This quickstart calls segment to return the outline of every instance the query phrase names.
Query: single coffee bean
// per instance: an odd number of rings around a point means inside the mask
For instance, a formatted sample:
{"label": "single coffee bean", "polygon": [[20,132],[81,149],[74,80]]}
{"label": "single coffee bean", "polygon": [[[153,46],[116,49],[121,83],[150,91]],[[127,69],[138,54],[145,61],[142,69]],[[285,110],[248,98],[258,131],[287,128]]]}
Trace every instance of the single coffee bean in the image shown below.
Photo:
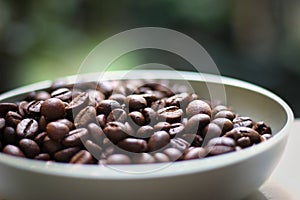
{"label": "single coffee bean", "polygon": [[169,133],[171,138],[174,138],[176,136],[182,135],[185,127],[184,128],[183,124],[179,123],[173,123],[175,124],[171,124],[170,127],[169,131],[167,132]]}
{"label": "single coffee bean", "polygon": [[140,164],[154,163],[155,161],[155,159],[151,154],[147,153],[138,153],[140,154],[136,154],[132,159],[133,163]]}
{"label": "single coffee bean", "polygon": [[3,139],[4,143],[9,144],[16,144],[18,140],[16,133],[14,128],[12,127],[6,126],[8,127],[5,127],[2,134],[3,134]]}
{"label": "single coffee bean", "polygon": [[35,142],[40,146],[42,146],[44,140],[47,135],[48,135],[47,132],[42,132],[38,134],[34,139]]}
{"label": "single coffee bean", "polygon": [[101,146],[98,145],[98,144],[91,140],[86,140],[86,143],[85,141],[84,145],[89,152],[97,159],[99,160],[101,156],[103,150]]}
{"label": "single coffee bean", "polygon": [[46,100],[50,98],[51,97],[49,93],[46,91],[40,91],[36,92],[36,94],[35,99],[38,100]]}
{"label": "single coffee bean", "polygon": [[212,117],[214,118],[217,113],[221,111],[225,111],[229,110],[229,108],[223,105],[218,105],[214,107],[213,106],[212,113]]}
{"label": "single coffee bean", "polygon": [[35,160],[40,160],[47,161],[51,159],[50,155],[47,153],[41,153],[34,157]]}
{"label": "single coffee bean", "polygon": [[157,111],[158,117],[159,120],[168,122],[169,123],[176,123],[181,122],[181,119],[183,115],[183,111],[176,106],[168,106],[170,107],[163,108]]}
{"label": "single coffee bean", "polygon": [[210,122],[210,117],[206,114],[197,114],[195,115],[194,115],[188,119],[185,129],[185,133],[190,134],[201,134],[202,131],[204,127],[208,125]]}
{"label": "single coffee bean", "polygon": [[171,127],[171,124],[167,122],[158,122],[158,123],[154,125],[154,131],[164,131],[168,132]]}
{"label": "single coffee bean", "polygon": [[82,150],[77,153],[71,158],[70,163],[77,164],[92,164],[94,163],[94,159],[92,155],[88,151],[84,150]]}
{"label": "single coffee bean", "polygon": [[153,156],[156,162],[160,163],[165,162],[170,162],[171,161],[169,157],[165,154],[164,153],[156,152],[158,153],[154,153]]}
{"label": "single coffee bean", "polygon": [[69,132],[69,128],[65,124],[58,122],[50,122],[46,127],[46,131],[48,135],[52,140],[60,142],[61,141],[67,136]]}
{"label": "single coffee bean", "polygon": [[246,117],[240,116],[242,117],[237,117],[234,119],[233,120],[234,128],[237,127],[247,127],[252,128],[253,126],[253,121],[250,117]]}
{"label": "single coffee bean", "polygon": [[44,101],[41,106],[41,113],[45,118],[48,121],[53,121],[64,117],[65,113],[66,113],[65,108],[65,104],[60,99],[56,98],[51,98]]}
{"label": "single coffee bean", "polygon": [[126,96],[122,94],[116,93],[113,94],[107,99],[116,101],[121,105],[125,103]]}
{"label": "single coffee bean", "polygon": [[208,155],[217,155],[226,153],[231,152],[235,150],[235,142],[232,138],[228,137],[218,137],[210,140],[206,146],[208,153]]}
{"label": "single coffee bean", "polygon": [[87,92],[89,95],[89,104],[90,106],[94,106],[98,105],[101,101],[105,99],[105,95],[101,92],[96,90],[90,89],[91,90],[87,90]]}
{"label": "single coffee bean", "polygon": [[115,154],[111,155],[107,158],[106,163],[107,164],[130,164],[132,163],[130,158],[127,155],[123,154]]}
{"label": "single coffee bean", "polygon": [[261,135],[268,134],[272,135],[272,132],[270,126],[266,125],[263,121],[260,121],[256,123],[255,124],[253,127],[253,129],[259,133]]}
{"label": "single coffee bean", "polygon": [[66,102],[70,100],[71,100],[72,96],[72,91],[70,89],[66,88],[60,88],[56,89],[56,90],[52,92],[50,96],[53,98],[57,98],[61,100]]}
{"label": "single coffee bean", "polygon": [[38,122],[38,126],[39,132],[42,132],[46,130],[47,123],[48,123],[45,118],[44,116],[41,116]]}
{"label": "single coffee bean", "polygon": [[222,131],[221,137],[222,136],[227,132],[233,129],[233,125],[232,121],[226,118],[217,118],[213,120],[212,123],[213,123],[219,126],[219,127]]}
{"label": "single coffee bean", "polygon": [[96,110],[97,108],[97,113],[98,115],[103,114],[106,116],[108,116],[111,111],[118,108],[122,108],[121,107],[120,103],[114,100],[104,100],[102,101],[97,105]]}
{"label": "single coffee bean", "polygon": [[146,100],[147,104],[147,106],[151,106],[152,103],[157,100],[157,98],[155,94],[151,93],[145,93],[140,95]]}
{"label": "single coffee bean", "polygon": [[151,109],[154,109],[152,110],[157,111],[161,109],[166,107],[166,99],[159,99],[157,100],[151,104]]}
{"label": "single coffee bean", "polygon": [[114,89],[111,83],[112,82],[107,81],[103,81],[97,84],[97,88],[96,89],[103,93],[106,97],[110,96],[112,93]]}
{"label": "single coffee bean", "polygon": [[87,127],[89,133],[91,137],[89,137],[90,140],[99,145],[101,145],[103,142],[103,140],[105,136],[103,131],[98,125],[94,123],[90,123]]}
{"label": "single coffee bean", "polygon": [[81,150],[81,148],[79,147],[72,147],[68,148],[58,151],[54,154],[54,158],[56,161],[63,162],[69,162],[73,156]]}
{"label": "single coffee bean", "polygon": [[27,116],[27,112],[28,102],[26,101],[23,101],[19,102],[17,110],[18,112],[22,117],[26,117]]}
{"label": "single coffee bean", "polygon": [[127,116],[126,112],[122,109],[115,109],[111,111],[107,118],[107,122],[117,121],[120,122],[125,123],[126,119],[127,121]]}
{"label": "single coffee bean", "polygon": [[6,115],[8,111],[17,111],[17,105],[14,103],[0,103],[0,117],[5,118]]}
{"label": "single coffee bean", "polygon": [[226,118],[230,120],[233,120],[235,117],[235,113],[231,112],[233,111],[224,110],[222,111],[220,111],[217,113],[216,114],[214,117],[215,119],[218,118]]}
{"label": "single coffee bean", "polygon": [[147,138],[151,137],[154,133],[154,131],[153,127],[152,127],[148,125],[144,126],[142,126],[136,131],[136,135],[135,136],[139,138]]}
{"label": "single coffee bean", "polygon": [[260,137],[259,133],[254,130],[254,129],[246,127],[237,127],[233,129],[225,134],[224,136],[232,138],[236,141],[242,137],[249,137],[251,141],[251,144],[256,144],[260,142]]}
{"label": "single coffee bean", "polygon": [[180,137],[184,140],[188,142],[191,146],[198,147],[202,146],[203,142],[203,138],[199,135],[193,134],[184,134]]}
{"label": "single coffee bean", "polygon": [[125,101],[128,106],[130,111],[137,111],[146,107],[147,106],[147,102],[145,98],[143,96],[139,95],[131,95],[127,96]]}
{"label": "single coffee bean", "polygon": [[34,141],[33,140],[24,138],[23,140],[22,138],[19,142],[20,149],[23,151],[26,156],[26,157],[30,158],[34,158],[36,156],[40,153],[40,149],[37,143]]}
{"label": "single coffee bean", "polygon": [[106,126],[107,121],[106,120],[106,116],[103,114],[101,114],[96,117],[96,121],[100,126],[102,129]]}
{"label": "single coffee bean", "polygon": [[9,126],[16,127],[21,120],[22,120],[22,116],[16,112],[12,111],[8,111],[5,118],[6,122],[7,125]]}
{"label": "single coffee bean", "polygon": [[145,140],[141,139],[129,138],[125,138],[127,139],[124,139],[119,142],[118,141],[118,146],[124,150],[131,152],[138,153],[144,152],[147,151],[147,142]]}
{"label": "single coffee bean", "polygon": [[236,141],[236,145],[242,147],[240,148],[245,148],[250,146],[251,145],[251,141],[249,137],[242,137],[240,138]]}
{"label": "single coffee bean", "polygon": [[44,101],[32,100],[34,101],[29,102],[27,106],[27,112],[29,116],[35,117],[39,117],[41,114],[41,106],[43,102]]}
{"label": "single coffee bean", "polygon": [[73,123],[74,122],[72,122],[69,120],[65,118],[64,119],[60,119],[55,121],[66,125],[69,129],[69,130],[73,130],[75,127]]}
{"label": "single coffee bean", "polygon": [[3,153],[14,156],[21,157],[25,157],[24,153],[19,149],[19,147],[12,145],[6,145],[3,149]]}
{"label": "single coffee bean", "polygon": [[169,157],[170,161],[175,161],[181,159],[181,158],[183,154],[183,152],[176,148],[168,148],[164,150],[163,153],[167,155]]}
{"label": "single coffee bean", "polygon": [[183,109],[187,109],[186,108],[189,102],[190,103],[193,99],[192,94],[191,94],[184,92],[185,93],[175,94],[175,95],[170,97],[167,99],[166,100],[167,106],[176,106]]}
{"label": "single coffee bean", "polygon": [[170,138],[169,134],[165,131],[157,131],[159,132],[155,132],[150,138],[148,142],[148,148],[149,152],[152,152],[160,149],[164,147],[170,142]]}
{"label": "single coffee bean", "polygon": [[192,117],[193,115],[200,114],[200,113],[207,114],[209,116],[211,116],[211,109],[208,103],[205,102],[201,100],[193,100],[193,101],[189,103],[186,109],[186,113],[188,117]]}
{"label": "single coffee bean", "polygon": [[51,155],[58,151],[62,149],[63,147],[61,143],[53,140],[51,139],[47,136],[46,136],[43,141],[42,150],[43,152],[51,154]]}
{"label": "single coffee bean", "polygon": [[80,93],[78,96],[77,96],[65,107],[66,111],[70,114],[70,113],[74,113],[72,114],[75,115],[81,110],[87,106],[88,106],[89,102],[89,94],[85,92]]}
{"label": "single coffee bean", "polygon": [[96,112],[95,108],[91,106],[87,106],[78,113],[74,120],[74,123],[75,127],[79,128],[80,127],[86,127],[89,123],[93,123],[96,122]]}
{"label": "single coffee bean", "polygon": [[23,119],[17,126],[16,131],[16,135],[17,133],[18,138],[22,139],[23,138],[34,138],[38,131],[38,124],[36,120],[27,118],[28,119]]}
{"label": "single coffee bean", "polygon": [[143,126],[145,123],[145,119],[142,113],[137,111],[132,111],[134,112],[130,112],[128,115],[136,125],[141,126]]}
{"label": "single coffee bean", "polygon": [[112,142],[116,144],[116,143],[125,138],[128,136],[128,129],[123,123],[119,122],[108,122],[107,125],[104,130],[103,130],[105,134]]}
{"label": "single coffee bean", "polygon": [[206,145],[208,141],[212,139],[213,138],[220,137],[220,136],[222,132],[218,125],[214,124],[215,123],[211,123],[209,124],[205,127],[204,128],[202,132],[201,137],[204,138],[203,144]]}
{"label": "single coffee bean", "polygon": [[88,130],[85,128],[77,128],[79,129],[75,129],[69,132],[69,134],[63,139],[62,144],[67,147],[81,146],[83,141],[84,143],[88,138]]}
{"label": "single coffee bean", "polygon": [[183,157],[183,160],[188,160],[195,159],[204,158],[208,153],[206,149],[201,147],[196,147],[194,148],[189,148],[185,153]]}
{"label": "single coffee bean", "polygon": [[149,107],[147,107],[143,109],[142,112],[143,115],[145,119],[145,124],[148,125],[149,125],[153,126],[157,121],[157,113],[151,108]]}

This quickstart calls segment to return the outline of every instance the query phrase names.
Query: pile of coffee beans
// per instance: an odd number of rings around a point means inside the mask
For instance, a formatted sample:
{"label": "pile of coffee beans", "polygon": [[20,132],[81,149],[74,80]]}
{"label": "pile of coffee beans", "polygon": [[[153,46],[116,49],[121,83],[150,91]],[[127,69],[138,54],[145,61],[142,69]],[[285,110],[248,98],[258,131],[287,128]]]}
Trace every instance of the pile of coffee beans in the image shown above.
{"label": "pile of coffee beans", "polygon": [[272,132],[270,127],[262,121],[257,122],[246,116],[239,116],[229,107],[219,102],[206,100],[194,93],[188,91],[183,85],[171,85],[166,82],[133,80],[124,81],[84,82],[76,84],[68,84],[62,81],[53,82],[52,86],[42,91],[34,91],[27,94],[25,98],[17,102],[0,102],[0,151],[9,155],[45,161],[84,164],[132,164],[166,162],[199,159],[236,151],[253,146],[272,137]]}

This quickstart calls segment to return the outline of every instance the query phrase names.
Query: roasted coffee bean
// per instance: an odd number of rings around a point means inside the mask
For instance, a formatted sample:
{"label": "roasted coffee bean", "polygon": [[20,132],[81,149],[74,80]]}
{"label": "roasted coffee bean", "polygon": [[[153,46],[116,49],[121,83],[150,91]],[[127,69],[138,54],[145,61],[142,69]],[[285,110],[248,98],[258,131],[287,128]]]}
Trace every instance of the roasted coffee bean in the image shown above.
{"label": "roasted coffee bean", "polygon": [[43,101],[34,100],[34,101],[29,102],[27,106],[27,111],[28,115],[33,117],[40,116],[41,114],[41,106],[43,102]]}
{"label": "roasted coffee bean", "polygon": [[206,149],[201,147],[192,147],[188,149],[183,156],[182,160],[188,160],[195,159],[204,158],[208,153]]}
{"label": "roasted coffee bean", "polygon": [[146,109],[145,107],[142,111],[142,113],[145,119],[145,124],[150,125],[154,126],[153,125],[157,122],[157,114],[152,108],[148,107]]}
{"label": "roasted coffee bean", "polygon": [[101,126],[99,127],[104,128],[106,125],[107,120],[106,122],[106,116],[103,114],[101,114],[96,117],[96,122]]}
{"label": "roasted coffee bean", "polygon": [[23,151],[26,156],[26,157],[30,158],[34,158],[36,156],[40,153],[40,148],[36,142],[30,139],[23,138],[25,139],[21,139],[19,142],[20,149]]}
{"label": "roasted coffee bean", "polygon": [[209,105],[205,102],[201,100],[193,100],[193,101],[189,103],[186,109],[186,113],[188,117],[192,117],[194,115],[203,113],[204,114],[208,114],[206,115],[211,116],[211,109]]}
{"label": "roasted coffee bean", "polygon": [[22,101],[20,102],[19,102],[17,110],[19,114],[23,117],[26,117],[27,113],[28,102],[26,101]]}
{"label": "roasted coffee bean", "polygon": [[251,144],[256,144],[260,142],[260,137],[259,133],[252,129],[247,127],[237,127],[233,129],[225,134],[224,136],[232,138],[236,141],[242,137],[249,137],[251,141]]}
{"label": "roasted coffee bean", "polygon": [[122,123],[120,122],[108,122],[107,125],[104,130],[103,130],[105,134],[112,142],[116,144],[118,142],[123,139],[127,137],[129,132],[128,128]]}
{"label": "roasted coffee bean", "polygon": [[171,139],[169,144],[168,147],[173,148],[175,148],[182,152],[186,150],[190,145],[191,144],[187,141],[181,138],[175,138]]}
{"label": "roasted coffee bean", "polygon": [[273,136],[270,134],[264,134],[261,136],[261,140],[264,141],[265,141],[271,138]]}
{"label": "roasted coffee bean", "polygon": [[236,141],[236,145],[242,147],[240,148],[245,148],[250,146],[251,145],[251,141],[249,137],[242,137],[240,138]]}
{"label": "roasted coffee bean", "polygon": [[180,108],[185,109],[187,107],[188,103],[190,103],[193,99],[192,94],[187,93],[183,92],[185,93],[176,94],[173,96],[169,97],[166,101],[167,106],[176,106]]}
{"label": "roasted coffee bean", "polygon": [[222,136],[227,132],[229,131],[233,128],[233,124],[232,121],[226,118],[217,118],[212,121],[211,122],[219,126],[222,131],[221,137]]}
{"label": "roasted coffee bean", "polygon": [[18,140],[15,130],[13,127],[8,127],[8,126],[4,128],[3,133],[3,141],[7,144],[16,144]]}
{"label": "roasted coffee bean", "polygon": [[69,130],[73,130],[75,127],[73,123],[74,122],[72,122],[69,120],[65,118],[64,119],[60,119],[55,121],[66,125],[69,129]]}
{"label": "roasted coffee bean", "polygon": [[94,159],[92,155],[88,151],[84,150],[82,150],[77,153],[71,158],[70,163],[77,164],[92,164],[94,163]]}
{"label": "roasted coffee bean", "polygon": [[67,136],[63,139],[62,144],[67,147],[71,147],[78,146],[82,145],[82,142],[85,142],[88,138],[88,130],[85,128],[77,128],[79,129],[75,129],[69,132]]}
{"label": "roasted coffee bean", "polygon": [[41,116],[38,122],[38,127],[39,131],[45,131],[46,129],[47,123],[48,123],[45,118],[44,116]]}
{"label": "roasted coffee bean", "polygon": [[6,115],[8,111],[17,111],[17,105],[14,103],[0,103],[0,117],[5,118]]}
{"label": "roasted coffee bean", "polygon": [[163,108],[157,111],[158,119],[161,121],[165,121],[169,123],[176,123],[181,122],[181,119],[183,115],[183,111],[176,106],[168,106],[170,107]]}
{"label": "roasted coffee bean", "polygon": [[202,135],[201,135],[204,139],[204,144],[205,144],[210,140],[213,138],[217,137],[221,137],[220,136],[222,132],[218,125],[214,124],[215,123],[211,123],[209,124],[205,127],[204,128],[202,132]]}
{"label": "roasted coffee bean", "polygon": [[126,100],[125,100],[128,106],[130,111],[137,111],[146,107],[147,106],[147,102],[145,98],[141,95],[130,95],[126,97]]}
{"label": "roasted coffee bean", "polygon": [[8,111],[5,118],[6,122],[7,125],[9,126],[16,127],[21,120],[22,120],[22,116],[20,115],[16,112],[12,111]]}
{"label": "roasted coffee bean", "polygon": [[50,155],[47,153],[41,153],[34,157],[35,160],[40,160],[47,161],[51,159]]}
{"label": "roasted coffee bean", "polygon": [[154,163],[155,161],[155,159],[151,154],[147,153],[139,153],[135,155],[135,157],[134,155],[132,159],[133,163],[140,164]]}
{"label": "roasted coffee bean", "polygon": [[157,131],[159,132],[155,132],[150,138],[148,142],[148,148],[149,152],[152,152],[160,149],[164,147],[170,142],[170,138],[169,134],[165,131]]}
{"label": "roasted coffee bean", "polygon": [[191,146],[198,147],[202,146],[203,142],[203,138],[199,135],[193,134],[184,134],[180,137],[183,139],[188,142]]}
{"label": "roasted coffee bean", "polygon": [[104,82],[101,82],[97,84],[97,88],[96,89],[103,93],[106,97],[110,96],[112,93],[114,88],[113,88],[111,83],[107,81],[102,81]]}
{"label": "roasted coffee bean", "polygon": [[259,133],[261,135],[268,134],[272,135],[272,132],[270,126],[266,125],[263,121],[260,121],[256,123],[255,124],[253,127],[253,129]]}
{"label": "roasted coffee bean", "polygon": [[129,138],[125,138],[127,139],[124,139],[119,142],[118,141],[118,146],[124,150],[131,152],[138,153],[144,152],[147,151],[148,147],[147,146],[147,142],[145,140],[141,139]]}
{"label": "roasted coffee bean", "polygon": [[43,141],[42,147],[42,151],[50,154],[53,154],[58,151],[62,149],[63,147],[61,143],[53,140],[51,139],[47,136],[46,136]]}
{"label": "roasted coffee bean", "polygon": [[108,116],[111,111],[118,108],[122,108],[121,107],[120,103],[114,100],[104,100],[100,102],[97,106],[97,112],[98,116],[100,114],[105,114],[103,115]]}
{"label": "roasted coffee bean", "polygon": [[68,126],[62,123],[58,122],[50,122],[46,127],[46,131],[48,135],[52,140],[60,142],[61,141],[68,135],[69,131],[69,130]]}
{"label": "roasted coffee bean", "polygon": [[54,154],[54,158],[56,161],[65,162],[69,162],[73,156],[81,150],[81,148],[79,147],[72,147],[68,148],[58,151]]}
{"label": "roasted coffee bean", "polygon": [[234,128],[237,127],[247,127],[252,128],[253,126],[253,120],[249,117],[244,117],[240,116],[242,117],[237,117],[234,119],[233,120]]}
{"label": "roasted coffee bean", "polygon": [[37,93],[36,91],[35,99],[38,100],[46,100],[50,98],[51,97],[49,93],[45,91],[38,91]]}
{"label": "roasted coffee bean", "polygon": [[123,154],[115,154],[111,155],[107,158],[106,163],[107,164],[130,164],[132,163],[130,158],[127,155]]}
{"label": "roasted coffee bean", "polygon": [[174,138],[176,136],[182,135],[185,127],[184,128],[183,124],[179,123],[173,123],[175,124],[171,124],[170,127],[169,131],[167,132],[169,133],[171,138]]}
{"label": "roasted coffee bean", "polygon": [[94,123],[90,123],[87,127],[89,133],[91,137],[88,138],[93,141],[95,143],[99,145],[101,145],[105,136],[103,131],[98,125]]}
{"label": "roasted coffee bean", "polygon": [[81,110],[87,106],[88,106],[89,102],[89,94],[85,92],[80,93],[78,96],[77,96],[65,107],[66,111],[70,114],[70,113],[74,113],[72,114],[75,115]]}
{"label": "roasted coffee bean", "polygon": [[154,126],[154,130],[157,131],[164,131],[168,132],[171,127],[171,124],[167,122],[159,122],[155,125]]}
{"label": "roasted coffee bean", "polygon": [[157,100],[157,98],[155,94],[149,93],[144,93],[146,94],[141,94],[141,95],[147,102],[147,106],[151,106],[152,103]]}
{"label": "roasted coffee bean", "polygon": [[66,112],[65,108],[65,104],[60,99],[56,98],[51,98],[44,101],[41,106],[41,113],[45,118],[48,121],[53,121],[64,117]]}
{"label": "roasted coffee bean", "polygon": [[217,113],[221,111],[225,111],[229,110],[226,106],[222,105],[218,105],[214,107],[213,106],[212,113],[212,117],[214,118]]}
{"label": "roasted coffee bean", "polygon": [[151,104],[151,108],[155,111],[157,111],[161,109],[166,107],[166,99],[159,99],[157,100]]}
{"label": "roasted coffee bean", "polygon": [[47,132],[42,132],[38,134],[34,139],[35,142],[40,146],[42,146],[44,140],[47,135],[48,135]]}
{"label": "roasted coffee bean", "polygon": [[125,103],[126,96],[122,94],[116,93],[113,94],[107,99],[116,101],[121,105]]}
{"label": "roasted coffee bean", "polygon": [[70,89],[66,88],[60,88],[56,89],[56,90],[52,92],[50,96],[53,98],[57,98],[63,101],[67,101],[66,102],[70,100],[71,100],[72,96],[72,91]]}
{"label": "roasted coffee bean", "polygon": [[206,114],[196,114],[188,119],[185,129],[185,133],[190,134],[200,134],[202,131],[204,127],[208,125],[210,121],[210,117]]}
{"label": "roasted coffee bean", "polygon": [[91,106],[87,106],[79,112],[76,116],[74,120],[74,124],[76,128],[85,127],[90,123],[95,123],[96,121],[96,110],[95,108]]}
{"label": "roasted coffee bean", "polygon": [[18,138],[22,139],[23,138],[34,138],[38,131],[38,124],[36,120],[27,118],[28,119],[24,119],[17,125],[16,129],[16,133],[18,137]]}
{"label": "roasted coffee bean", "polygon": [[105,95],[101,92],[96,90],[89,89],[91,90],[87,90],[87,92],[89,95],[88,94],[89,98],[89,104],[90,106],[94,106],[98,105],[101,101],[105,99]]}
{"label": "roasted coffee bean", "polygon": [[0,134],[1,132],[4,128],[6,124],[5,119],[4,118],[0,118]]}
{"label": "roasted coffee bean", "polygon": [[181,159],[181,158],[183,154],[183,152],[176,148],[168,148],[164,150],[163,153],[167,155],[169,157],[170,161],[175,161],[179,159]]}
{"label": "roasted coffee bean", "polygon": [[165,154],[164,153],[156,152],[158,153],[154,153],[153,156],[156,162],[160,163],[165,162],[170,162],[171,161],[169,157]]}
{"label": "roasted coffee bean", "polygon": [[111,122],[116,121],[120,122],[125,123],[127,119],[127,115],[125,111],[122,109],[115,109],[111,111],[107,118],[107,122]]}
{"label": "roasted coffee bean", "polygon": [[21,157],[25,157],[24,153],[21,151],[19,147],[12,145],[6,145],[3,149],[3,153],[14,156]]}
{"label": "roasted coffee bean", "polygon": [[136,135],[135,136],[139,138],[147,138],[151,137],[154,133],[154,131],[153,127],[152,127],[148,125],[144,126],[142,126],[136,131]]}
{"label": "roasted coffee bean", "polygon": [[145,119],[142,113],[137,111],[132,111],[134,112],[130,112],[128,115],[132,120],[134,123],[135,124],[139,126],[143,126],[145,123]]}
{"label": "roasted coffee bean", "polygon": [[98,144],[91,140],[86,140],[84,144],[84,145],[86,148],[95,158],[100,159],[101,153],[102,155],[102,150],[103,150],[101,146],[98,145]]}
{"label": "roasted coffee bean", "polygon": [[231,112],[233,111],[224,110],[222,111],[220,111],[217,113],[216,114],[214,117],[215,119],[218,118],[226,118],[230,120],[233,120],[235,117],[235,113]]}
{"label": "roasted coffee bean", "polygon": [[232,138],[226,137],[216,137],[218,138],[214,138],[209,141],[206,147],[208,152],[208,155],[217,155],[226,153],[231,152],[235,150],[235,142]]}

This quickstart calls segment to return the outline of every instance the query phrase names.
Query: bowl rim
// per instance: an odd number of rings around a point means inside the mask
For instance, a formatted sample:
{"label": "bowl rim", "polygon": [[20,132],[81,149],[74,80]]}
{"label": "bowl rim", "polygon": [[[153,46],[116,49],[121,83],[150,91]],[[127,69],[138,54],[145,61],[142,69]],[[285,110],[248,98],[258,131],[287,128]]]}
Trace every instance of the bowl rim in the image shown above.
{"label": "bowl rim", "polygon": [[[272,139],[257,145],[253,148],[248,148],[238,152],[234,152],[203,159],[184,161],[172,162],[167,165],[163,163],[127,165],[113,165],[104,167],[97,165],[84,165],[61,163],[49,162],[33,160],[26,158],[20,158],[0,153],[0,163],[12,167],[22,170],[43,174],[86,179],[117,180],[138,179],[149,179],[184,175],[204,172],[232,165],[244,161],[269,149],[278,144],[286,138],[294,120],[294,115],[289,105],[278,96],[271,92],[261,87],[248,82],[228,77],[210,74],[182,71],[175,71],[186,80],[193,81],[203,81],[227,85],[245,89],[256,92],[269,98],[278,103],[285,111],[287,118],[286,122],[282,128],[276,134]],[[12,90],[0,95],[0,102],[8,98],[32,91],[44,89],[50,86],[53,81],[42,81],[25,86]],[[174,72],[166,70],[150,70],[157,75],[154,79],[178,80],[178,76],[174,76]],[[121,80],[128,71],[113,71],[105,73],[103,80]],[[80,77],[90,80],[98,80],[99,73],[82,74]],[[61,78],[70,83],[74,83],[77,79],[78,75]],[[150,72],[148,70],[134,70],[141,77]],[[160,170],[149,171],[141,173],[133,173],[135,171],[144,170],[152,167]],[[127,76],[126,79],[139,79],[141,78]],[[121,170],[130,170],[131,173],[125,173]]]}

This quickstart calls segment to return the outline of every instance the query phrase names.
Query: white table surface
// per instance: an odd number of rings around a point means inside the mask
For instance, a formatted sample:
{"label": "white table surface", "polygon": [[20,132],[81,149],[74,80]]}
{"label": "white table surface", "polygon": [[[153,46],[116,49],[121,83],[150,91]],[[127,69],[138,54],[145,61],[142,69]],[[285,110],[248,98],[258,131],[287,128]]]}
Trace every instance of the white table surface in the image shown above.
{"label": "white table surface", "polygon": [[243,200],[300,200],[300,119],[296,119],[290,132],[289,137],[288,143],[285,150],[283,155],[278,165],[271,176],[261,188],[248,197]]}

